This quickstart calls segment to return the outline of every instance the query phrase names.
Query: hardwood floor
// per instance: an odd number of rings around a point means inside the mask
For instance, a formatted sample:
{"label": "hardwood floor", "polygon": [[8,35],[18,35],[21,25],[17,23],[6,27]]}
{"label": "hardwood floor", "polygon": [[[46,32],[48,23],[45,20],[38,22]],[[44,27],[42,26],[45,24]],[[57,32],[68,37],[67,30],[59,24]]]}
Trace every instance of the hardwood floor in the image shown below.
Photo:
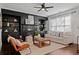
{"label": "hardwood floor", "polygon": [[66,47],[59,49],[47,54],[48,55],[79,55],[79,53],[77,53],[77,45],[75,44],[71,44],[73,45],[70,45]]}

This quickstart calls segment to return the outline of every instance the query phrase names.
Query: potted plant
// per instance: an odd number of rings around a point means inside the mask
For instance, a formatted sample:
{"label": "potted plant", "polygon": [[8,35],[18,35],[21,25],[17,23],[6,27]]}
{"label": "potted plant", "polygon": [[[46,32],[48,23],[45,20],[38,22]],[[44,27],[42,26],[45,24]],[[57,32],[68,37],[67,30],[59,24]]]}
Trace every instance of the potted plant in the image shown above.
{"label": "potted plant", "polygon": [[38,36],[39,32],[37,31],[35,31],[35,36]]}

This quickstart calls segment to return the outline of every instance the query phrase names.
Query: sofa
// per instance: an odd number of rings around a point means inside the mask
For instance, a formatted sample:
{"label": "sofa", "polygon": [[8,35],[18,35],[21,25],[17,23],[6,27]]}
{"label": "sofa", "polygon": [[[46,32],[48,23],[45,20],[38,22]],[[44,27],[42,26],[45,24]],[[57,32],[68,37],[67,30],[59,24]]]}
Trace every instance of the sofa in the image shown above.
{"label": "sofa", "polygon": [[50,38],[50,39],[52,42],[56,42],[61,44],[68,45],[72,43],[73,43],[73,33],[71,32],[53,32],[45,34],[45,37]]}

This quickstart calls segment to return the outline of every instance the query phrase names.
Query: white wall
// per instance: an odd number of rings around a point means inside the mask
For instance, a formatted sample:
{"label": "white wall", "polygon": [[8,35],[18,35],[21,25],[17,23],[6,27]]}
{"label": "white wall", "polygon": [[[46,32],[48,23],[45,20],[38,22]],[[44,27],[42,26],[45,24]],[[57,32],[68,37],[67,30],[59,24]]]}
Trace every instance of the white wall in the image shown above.
{"label": "white wall", "polygon": [[74,34],[74,43],[77,43],[77,36],[79,36],[79,8],[75,9],[76,11],[76,13],[72,15],[72,23],[71,21],[72,27],[72,31]]}
{"label": "white wall", "polygon": [[[60,15],[67,13],[69,13],[73,11],[76,11],[76,13],[73,13],[71,17],[71,30],[73,34],[71,42],[72,41],[74,42],[72,43],[77,43],[77,37],[79,34],[79,7],[78,7],[74,9],[73,9],[60,13],[58,13],[54,15],[49,16],[48,19],[49,21],[53,18]],[[50,24],[50,23],[49,22],[49,24]]]}

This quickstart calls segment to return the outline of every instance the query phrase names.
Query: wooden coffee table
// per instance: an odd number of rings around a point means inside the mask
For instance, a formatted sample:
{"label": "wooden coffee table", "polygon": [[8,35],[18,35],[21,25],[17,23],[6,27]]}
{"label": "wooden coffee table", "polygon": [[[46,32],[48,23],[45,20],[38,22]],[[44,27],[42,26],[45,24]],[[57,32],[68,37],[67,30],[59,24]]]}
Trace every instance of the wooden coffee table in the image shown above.
{"label": "wooden coffee table", "polygon": [[36,38],[38,39],[34,39],[34,44],[39,47],[41,48],[45,46],[47,46],[51,44],[51,41],[47,38]]}

